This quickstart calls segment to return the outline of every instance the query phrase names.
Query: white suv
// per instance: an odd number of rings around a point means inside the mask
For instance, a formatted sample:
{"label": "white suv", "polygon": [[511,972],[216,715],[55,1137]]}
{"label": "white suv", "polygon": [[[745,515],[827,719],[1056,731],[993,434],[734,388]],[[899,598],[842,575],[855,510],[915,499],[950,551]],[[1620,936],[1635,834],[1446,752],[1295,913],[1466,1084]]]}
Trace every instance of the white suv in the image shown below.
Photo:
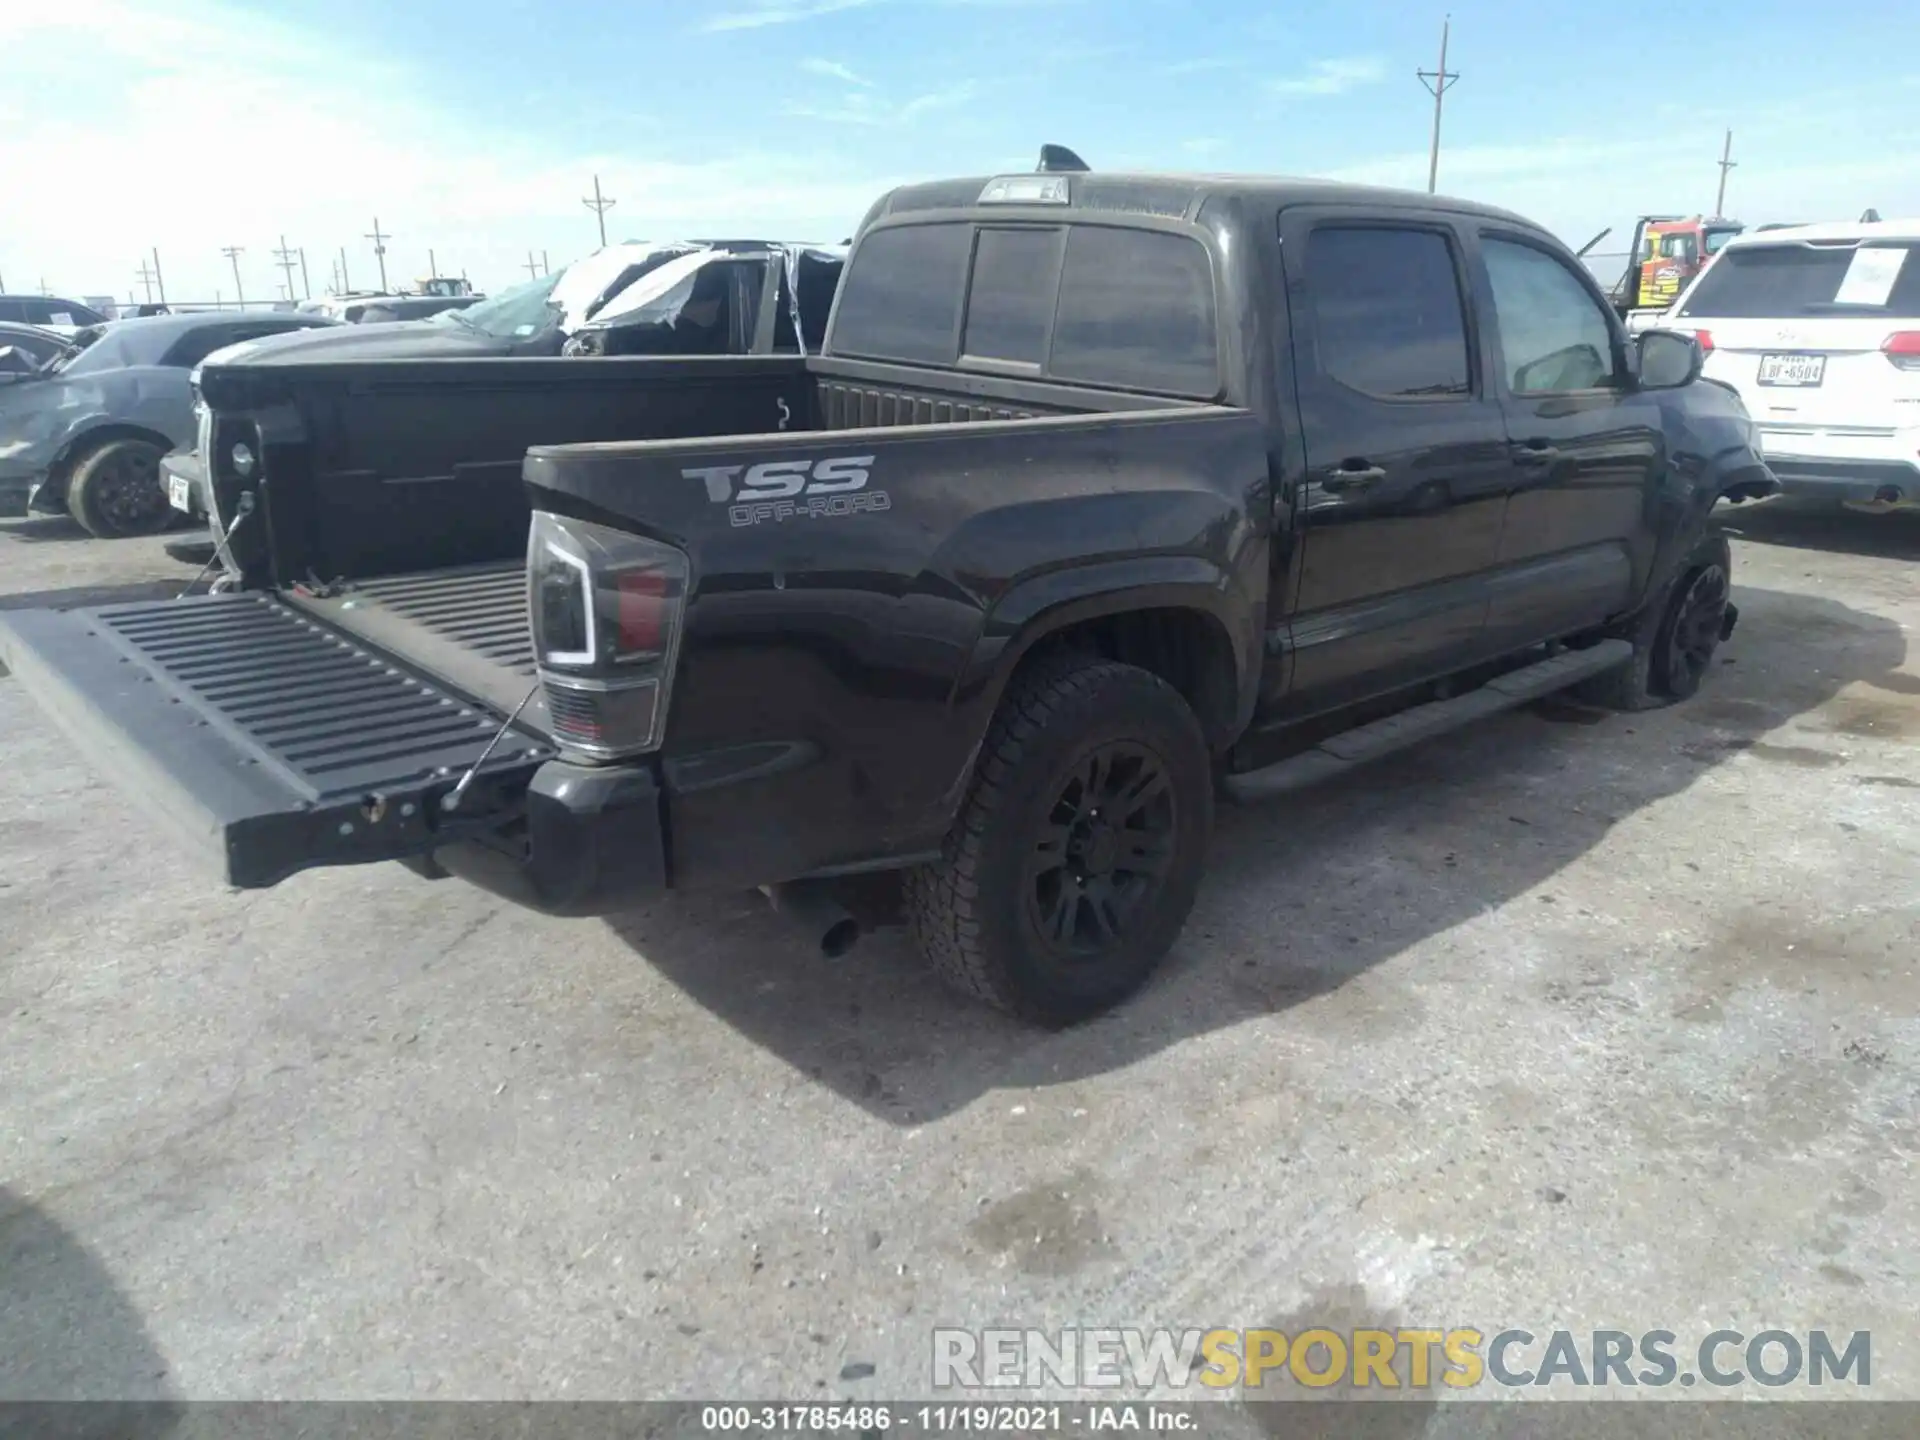
{"label": "white suv", "polygon": [[1704,376],[1736,389],[1760,431],[1766,462],[1788,494],[1821,495],[1877,509],[1920,506],[1920,220],[1795,226],[1742,235],[1730,241],[1669,310],[1664,324],[1695,333],[1706,355]]}

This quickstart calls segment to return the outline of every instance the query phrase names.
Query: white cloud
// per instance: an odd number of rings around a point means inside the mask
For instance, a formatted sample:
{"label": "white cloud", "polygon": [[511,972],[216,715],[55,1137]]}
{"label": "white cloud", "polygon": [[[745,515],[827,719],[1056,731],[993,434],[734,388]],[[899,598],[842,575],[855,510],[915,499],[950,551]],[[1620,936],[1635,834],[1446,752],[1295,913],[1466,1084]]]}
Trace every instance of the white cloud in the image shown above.
{"label": "white cloud", "polygon": [[[707,17],[697,28],[705,32],[724,32],[756,29],[800,22],[841,12],[886,3],[893,0],[739,0],[743,7]],[[1033,8],[1074,3],[1074,0],[925,0],[925,3],[955,7],[992,8]]]}
{"label": "white cloud", "polygon": [[866,7],[880,0],[746,0],[745,8],[721,13],[707,18],[699,27],[702,31],[719,32],[754,29],[797,22],[846,10]]}
{"label": "white cloud", "polygon": [[[355,285],[376,278],[368,231],[376,214],[388,231],[388,279],[399,284],[426,272],[430,247],[441,268],[495,290],[523,278],[528,249],[562,264],[598,243],[593,215],[579,203],[597,175],[618,206],[608,214],[608,237],[724,232],[838,240],[895,177],[865,171],[827,146],[809,145],[801,156],[771,137],[709,161],[689,161],[669,132],[609,155],[541,142],[507,112],[493,125],[446,112],[419,98],[430,90],[403,59],[351,49],[326,36],[204,0],[62,0],[60,7],[0,3],[0,46],[10,78],[0,89],[0,174],[7,177],[0,237],[0,273],[10,285],[126,297],[149,247],[159,247],[170,300],[232,297],[233,276],[220,248],[240,245],[243,285],[249,298],[273,297],[282,278],[269,253],[281,242],[304,247],[316,293],[343,245]],[[75,104],[71,76],[81,72],[113,76]]]}
{"label": "white cloud", "polygon": [[796,103],[785,107],[786,116],[828,123],[876,128],[911,124],[929,114],[962,106],[977,97],[980,89],[974,81],[963,81],[948,87],[923,93],[897,104],[868,91],[853,90],[831,103]]}
{"label": "white cloud", "polygon": [[861,88],[872,88],[872,83],[841,62],[817,58],[809,58],[801,60],[801,68],[811,73]]}
{"label": "white cloud", "polygon": [[1361,85],[1375,83],[1384,78],[1385,68],[1383,61],[1377,57],[1349,57],[1314,61],[1307,74],[1273,82],[1270,87],[1275,94],[1297,96],[1330,96],[1342,94]]}

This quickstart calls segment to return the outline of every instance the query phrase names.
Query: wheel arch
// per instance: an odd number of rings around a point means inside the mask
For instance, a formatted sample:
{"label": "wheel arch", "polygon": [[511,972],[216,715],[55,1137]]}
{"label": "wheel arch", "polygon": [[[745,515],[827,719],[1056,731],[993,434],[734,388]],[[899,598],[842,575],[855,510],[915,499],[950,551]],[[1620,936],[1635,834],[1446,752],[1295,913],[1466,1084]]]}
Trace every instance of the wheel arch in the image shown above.
{"label": "wheel arch", "polygon": [[158,446],[164,454],[176,448],[174,442],[156,430],[127,421],[104,421],[78,431],[67,439],[49,467],[47,480],[42,492],[46,499],[64,505],[67,500],[68,486],[75,471],[84,459],[105,445],[117,440],[142,440]]}
{"label": "wheel arch", "polygon": [[1258,692],[1261,622],[1258,612],[1237,592],[1232,576],[1201,558],[1172,556],[1077,565],[1030,577],[1010,588],[993,604],[971,668],[985,692],[984,714],[991,715],[1015,675],[1035,658],[1073,648],[1145,669],[1172,684],[1194,710],[1213,753],[1222,753],[1247,725]]}

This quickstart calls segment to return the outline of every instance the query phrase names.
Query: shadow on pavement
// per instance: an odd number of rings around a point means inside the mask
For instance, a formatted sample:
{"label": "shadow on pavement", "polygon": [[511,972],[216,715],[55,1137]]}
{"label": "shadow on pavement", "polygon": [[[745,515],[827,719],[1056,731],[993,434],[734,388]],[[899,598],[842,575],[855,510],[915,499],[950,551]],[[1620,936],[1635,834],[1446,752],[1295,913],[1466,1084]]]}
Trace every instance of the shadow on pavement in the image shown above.
{"label": "shadow on pavement", "polygon": [[[1044,1034],[954,996],[925,971],[898,927],[872,934],[839,962],[808,953],[753,896],[691,895],[608,920],[615,932],[675,984],[751,1040],[880,1117],[905,1126],[944,1116],[996,1088],[1043,1086],[1119,1069],[1183,1040],[1341,990],[1381,962],[1532,890],[1597,846],[1624,817],[1677,793],[1737,752],[1793,760],[1795,748],[1760,745],[1765,734],[1856,685],[1887,695],[1888,714],[1919,722],[1913,677],[1897,673],[1908,652],[1899,625],[1822,597],[1740,588],[1741,626],[1700,696],[1659,716],[1612,715],[1559,701],[1442,739],[1267,808],[1220,809],[1208,877],[1195,912],[1161,976],[1142,994],[1109,1015],[1065,1033]],[[1342,1022],[1388,1036],[1418,1027],[1418,996],[1386,993],[1342,997]],[[1582,760],[1588,746],[1605,746],[1606,761]]]}
{"label": "shadow on pavement", "polygon": [[[33,1202],[0,1185],[0,1433],[15,1437],[158,1437],[172,1431],[180,1413],[163,1360],[141,1316],[97,1257],[76,1237]],[[73,1404],[80,1401],[137,1402],[118,1404]]]}
{"label": "shadow on pavement", "polygon": [[1897,511],[1884,514],[1870,514],[1849,510],[1836,504],[1786,497],[1720,511],[1717,518],[1721,528],[1745,541],[1765,545],[1834,552],[1874,558],[1920,559],[1920,511]]}
{"label": "shadow on pavement", "polygon": [[28,515],[4,517],[10,522],[0,529],[8,538],[28,543],[52,543],[74,541],[86,541],[92,539],[88,532],[68,515]]}

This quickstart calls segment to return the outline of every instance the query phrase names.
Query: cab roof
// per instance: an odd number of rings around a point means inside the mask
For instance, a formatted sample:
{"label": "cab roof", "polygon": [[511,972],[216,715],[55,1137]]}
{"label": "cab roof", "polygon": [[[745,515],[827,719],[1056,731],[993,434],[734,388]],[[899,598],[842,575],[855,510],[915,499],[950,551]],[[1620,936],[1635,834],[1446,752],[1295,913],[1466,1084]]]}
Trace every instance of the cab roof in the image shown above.
{"label": "cab roof", "polygon": [[905,185],[887,193],[868,215],[867,224],[884,217],[933,210],[962,210],[992,215],[1013,209],[1119,213],[1193,220],[1209,201],[1250,201],[1264,209],[1303,205],[1352,205],[1420,209],[1492,219],[1539,231],[1541,226],[1507,210],[1450,197],[1306,177],[1089,171],[1057,174],[1069,184],[1069,205],[980,205],[981,190],[992,180],[1023,175],[1017,171]]}
{"label": "cab roof", "polygon": [[1725,248],[1748,248],[1759,245],[1805,242],[1895,241],[1920,241],[1920,218],[1871,222],[1849,221],[1816,223],[1751,231],[1731,239]]}

